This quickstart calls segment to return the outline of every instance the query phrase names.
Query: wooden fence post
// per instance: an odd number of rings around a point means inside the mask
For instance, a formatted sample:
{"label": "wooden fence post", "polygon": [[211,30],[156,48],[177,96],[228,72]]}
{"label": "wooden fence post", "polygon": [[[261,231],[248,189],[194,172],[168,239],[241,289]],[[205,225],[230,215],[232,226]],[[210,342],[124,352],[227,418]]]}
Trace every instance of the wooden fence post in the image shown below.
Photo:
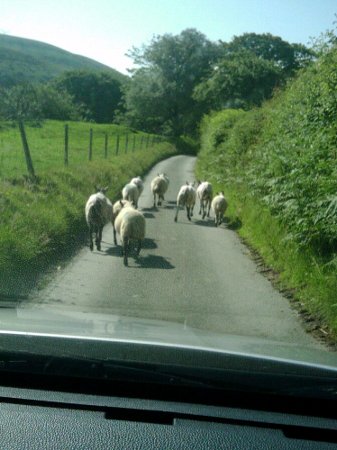
{"label": "wooden fence post", "polygon": [[93,160],[92,159],[92,152],[93,136],[93,130],[91,127],[90,131],[89,142],[89,161]]}
{"label": "wooden fence post", "polygon": [[64,150],[64,162],[65,166],[68,166],[69,161],[68,158],[68,149],[69,137],[68,128],[69,130],[68,124],[65,125]]}
{"label": "wooden fence post", "polygon": [[30,152],[26,135],[23,122],[22,120],[18,120],[20,121],[18,122],[21,138],[26,161],[27,168],[29,175],[32,179],[36,179],[32,160]]}
{"label": "wooden fence post", "polygon": [[128,134],[126,134],[125,141],[125,153],[127,153],[128,149],[128,140],[129,142]]}
{"label": "wooden fence post", "polygon": [[116,144],[116,155],[118,155],[119,149],[119,135],[117,135]]}
{"label": "wooden fence post", "polygon": [[106,131],[105,136],[104,152],[104,156],[106,160],[107,159],[108,153],[108,135]]}

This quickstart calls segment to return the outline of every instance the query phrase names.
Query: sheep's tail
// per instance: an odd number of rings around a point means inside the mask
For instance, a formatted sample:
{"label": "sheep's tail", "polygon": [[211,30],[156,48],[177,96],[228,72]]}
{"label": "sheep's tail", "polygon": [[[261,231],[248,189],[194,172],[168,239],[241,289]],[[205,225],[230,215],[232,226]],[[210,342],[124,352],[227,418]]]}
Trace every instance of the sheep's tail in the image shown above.
{"label": "sheep's tail", "polygon": [[102,222],[103,210],[102,205],[103,207],[102,202],[98,201],[96,201],[90,208],[89,210],[88,217],[89,222],[93,224],[97,224]]}

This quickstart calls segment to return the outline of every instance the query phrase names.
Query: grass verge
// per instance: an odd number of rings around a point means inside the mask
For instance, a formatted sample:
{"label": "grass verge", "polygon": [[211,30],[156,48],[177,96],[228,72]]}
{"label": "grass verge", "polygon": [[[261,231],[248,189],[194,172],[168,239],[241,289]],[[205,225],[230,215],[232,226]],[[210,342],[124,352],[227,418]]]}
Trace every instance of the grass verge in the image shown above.
{"label": "grass verge", "polygon": [[[250,248],[252,256],[256,260],[259,270],[267,276],[277,289],[283,293],[302,317],[307,330],[315,334],[336,350],[337,342],[337,292],[336,261],[328,264],[309,249],[301,250],[295,241],[289,240],[289,233],[270,212],[267,207],[241,188],[219,183],[212,179],[215,191],[224,191],[229,205],[226,213],[227,227],[236,231],[245,244]],[[197,168],[197,177],[204,180],[203,171],[199,164]]]}
{"label": "grass verge", "polygon": [[108,196],[113,201],[120,197],[120,193],[123,186],[132,177],[145,174],[152,166],[160,160],[175,154],[177,150],[171,145],[165,142],[154,145],[151,149],[144,149],[134,153],[122,154],[110,161],[100,160],[79,164],[75,167],[51,169],[39,172],[37,181],[33,183],[23,178],[18,178],[0,181],[0,294],[7,295],[13,287],[25,283],[24,277],[27,272],[38,272],[45,269],[57,259],[59,255],[77,243],[83,243],[86,226],[84,215],[84,207],[88,196],[94,192],[94,187],[98,185],[109,186]]}

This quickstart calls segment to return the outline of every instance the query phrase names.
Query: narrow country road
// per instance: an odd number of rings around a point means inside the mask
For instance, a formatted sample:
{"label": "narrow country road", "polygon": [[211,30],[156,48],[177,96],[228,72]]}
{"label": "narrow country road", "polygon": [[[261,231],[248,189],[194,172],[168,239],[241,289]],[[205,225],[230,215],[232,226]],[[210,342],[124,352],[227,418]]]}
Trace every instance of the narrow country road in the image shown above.
{"label": "narrow country road", "polygon": [[[295,311],[291,309],[288,302],[257,269],[247,250],[233,231],[226,229],[226,225],[216,228],[210,219],[202,221],[199,215],[199,205],[197,201],[192,222],[188,222],[185,211],[180,211],[177,224],[174,220],[175,199],[180,186],[186,181],[193,181],[195,158],[186,156],[176,156],[157,164],[146,177],[144,191],[140,198],[139,207],[146,217],[146,238],[139,260],[129,258],[129,267],[124,267],[119,248],[114,246],[112,229],[110,225],[104,229],[102,251],[90,251],[88,247],[84,248],[41,289],[31,294],[30,303],[37,307],[52,306],[77,310],[145,318],[166,320],[185,324],[190,327],[221,333],[269,338],[277,340],[321,348],[321,344],[304,331]],[[166,172],[171,180],[163,207],[154,208],[150,187],[151,179],[160,172]]]}

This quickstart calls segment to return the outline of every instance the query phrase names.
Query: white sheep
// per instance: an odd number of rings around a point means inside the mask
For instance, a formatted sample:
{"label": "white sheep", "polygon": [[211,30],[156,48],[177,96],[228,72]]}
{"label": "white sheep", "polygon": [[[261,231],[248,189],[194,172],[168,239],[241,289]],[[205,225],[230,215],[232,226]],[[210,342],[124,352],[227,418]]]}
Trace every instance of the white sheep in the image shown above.
{"label": "white sheep", "polygon": [[129,204],[124,206],[120,211],[117,216],[114,223],[116,231],[119,235],[121,239],[122,249],[123,254],[124,258],[124,265],[127,266],[128,264],[129,242],[134,240],[137,241],[136,255],[138,256],[140,252],[142,242],[145,237],[145,219],[142,213],[136,210],[133,206]]}
{"label": "white sheep", "polygon": [[228,205],[223,192],[220,192],[213,198],[211,206],[215,216],[215,225],[218,226],[222,223],[223,217]]}
{"label": "white sheep", "polygon": [[186,207],[187,215],[188,220],[190,220],[193,215],[193,211],[196,200],[196,191],[193,186],[193,184],[189,184],[187,181],[186,184],[181,187],[178,193],[177,198],[176,214],[175,215],[174,221],[177,222],[178,214],[180,206],[185,207]]}
{"label": "white sheep", "polygon": [[169,180],[168,176],[164,173],[161,173],[156,176],[151,182],[151,191],[153,195],[154,199],[154,209],[156,206],[156,195],[158,199],[157,202],[158,206],[161,206],[161,202],[164,201],[164,195],[166,192],[168,188],[169,184]]}
{"label": "white sheep", "polygon": [[205,181],[203,182],[199,181],[199,184],[197,188],[197,195],[199,199],[200,203],[200,208],[199,212],[200,216],[202,213],[202,215],[203,220],[206,216],[209,217],[212,199],[213,197],[213,190],[212,186],[209,182]]}
{"label": "white sheep", "polygon": [[121,200],[116,201],[113,206],[112,218],[112,222],[114,239],[114,244],[117,245],[116,233],[115,222],[116,218],[124,206],[132,206],[132,205],[129,201],[120,199]]}
{"label": "white sheep", "polygon": [[136,184],[132,183],[127,183],[124,187],[122,191],[122,199],[127,201],[132,202],[136,209],[138,207],[139,191],[139,190]]}
{"label": "white sheep", "polygon": [[137,186],[139,193],[139,197],[142,193],[144,188],[143,182],[140,176],[134,178],[131,178],[133,179],[129,182],[134,184]]}
{"label": "white sheep", "polygon": [[90,248],[91,252],[94,248],[92,234],[95,233],[95,241],[98,252],[101,250],[102,233],[104,225],[111,221],[112,217],[112,204],[105,194],[108,188],[97,188],[97,192],[89,197],[85,206],[85,213],[86,221],[88,225],[89,229]]}

